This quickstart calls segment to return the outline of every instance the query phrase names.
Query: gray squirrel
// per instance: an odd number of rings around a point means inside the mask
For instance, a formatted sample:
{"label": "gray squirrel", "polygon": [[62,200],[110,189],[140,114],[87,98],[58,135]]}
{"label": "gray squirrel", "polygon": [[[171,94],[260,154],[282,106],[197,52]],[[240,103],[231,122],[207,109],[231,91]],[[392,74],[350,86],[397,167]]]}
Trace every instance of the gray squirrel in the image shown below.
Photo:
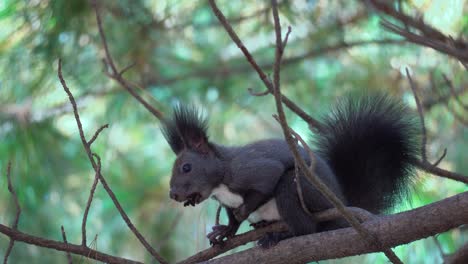
{"label": "gray squirrel", "polygon": [[[298,236],[346,226],[341,219],[318,223],[305,212],[298,197],[294,174],[294,158],[285,140],[279,139],[260,140],[243,146],[223,146],[210,141],[207,134],[208,122],[195,107],[181,105],[175,106],[172,118],[164,121],[162,130],[165,137],[177,157],[174,163],[170,183],[170,198],[188,205],[194,206],[211,197],[219,201],[225,207],[229,221],[228,225],[216,225],[207,236],[211,244],[218,244],[235,235],[241,223],[247,219],[255,228],[281,219],[288,225],[288,231],[279,233],[269,233],[258,241],[259,245],[266,248],[273,246],[281,240],[294,236]],[[322,121],[322,129],[317,133],[314,142],[315,173],[346,205],[363,208],[373,213],[380,213],[389,208],[405,194],[414,175],[412,165],[418,154],[418,130],[413,117],[408,112],[404,105],[386,95],[374,95],[341,101]],[[310,212],[319,212],[333,207],[329,201],[301,174],[300,179],[305,204]],[[300,147],[300,152],[304,160],[310,164],[309,155]]]}

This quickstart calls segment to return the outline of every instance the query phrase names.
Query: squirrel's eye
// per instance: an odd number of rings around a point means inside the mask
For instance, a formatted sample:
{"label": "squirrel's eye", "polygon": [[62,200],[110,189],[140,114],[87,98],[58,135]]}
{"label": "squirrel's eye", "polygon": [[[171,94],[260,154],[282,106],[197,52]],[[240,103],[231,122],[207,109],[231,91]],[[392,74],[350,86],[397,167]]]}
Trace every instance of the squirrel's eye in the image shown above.
{"label": "squirrel's eye", "polygon": [[192,164],[186,163],[182,165],[182,171],[185,173],[187,173],[191,171],[191,165]]}

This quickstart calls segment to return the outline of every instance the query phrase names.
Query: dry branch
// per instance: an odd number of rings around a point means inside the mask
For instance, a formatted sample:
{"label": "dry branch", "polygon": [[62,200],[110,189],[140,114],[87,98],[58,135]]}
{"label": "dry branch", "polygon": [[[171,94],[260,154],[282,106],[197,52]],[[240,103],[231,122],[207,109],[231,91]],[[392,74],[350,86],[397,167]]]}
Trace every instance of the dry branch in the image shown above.
{"label": "dry branch", "polygon": [[155,259],[161,263],[167,263],[167,261],[161,256],[156,251],[147,241],[134,225],[122,207],[120,203],[112,190],[103,176],[100,170],[100,163],[95,161],[94,156],[98,156],[92,153],[91,146],[85,138],[75,100],[63,77],[62,72],[61,60],[59,58],[58,65],[58,76],[64,90],[67,94],[72,105],[75,118],[79,132],[82,144],[87,154],[89,160],[95,172],[98,176],[99,180],[113,202],[115,207],[119,212],[122,218],[130,229],[145,248]]}
{"label": "dry branch", "polygon": [[[66,244],[68,244],[66,236],[65,230],[62,224],[61,229],[61,230],[63,241]],[[69,251],[67,249],[66,253],[68,264],[73,264],[71,255]]]}
{"label": "dry branch", "polygon": [[[251,54],[240,39],[231,26],[224,15],[219,9],[214,2],[215,1],[210,0],[209,2],[213,12],[220,22],[224,27],[226,31],[234,42],[243,53],[247,60],[257,73],[259,77],[265,85],[272,95],[274,91],[274,85],[268,78],[261,68],[257,63]],[[292,101],[284,95],[281,95],[281,100],[288,108],[294,112],[309,124],[313,127],[320,131],[322,125],[315,119],[306,113]]]}
{"label": "dry branch", "polygon": [[427,134],[425,126],[424,117],[423,107],[417,95],[417,90],[416,85],[412,79],[409,73],[408,69],[406,69],[406,74],[408,78],[409,83],[415,99],[420,119],[421,125],[422,140],[421,145],[421,154],[422,160],[418,160],[414,161],[414,164],[421,169],[431,174],[443,177],[462,182],[468,184],[468,176],[457,173],[450,171],[445,170],[438,167],[437,166],[445,156],[447,151],[445,148],[443,155],[432,165],[427,159],[426,147],[427,141]]}
{"label": "dry branch", "polygon": [[[370,3],[372,7],[385,14],[395,19],[403,24],[403,26],[396,25],[386,20],[383,20],[382,25],[387,29],[405,38],[409,41],[421,46],[426,46],[453,57],[459,60],[466,68],[468,61],[468,43],[462,39],[454,39],[450,36],[447,36],[435,28],[425,23],[422,18],[420,19],[416,19],[403,13],[402,10],[395,9],[389,1],[377,0],[366,0]],[[415,30],[419,32],[419,35],[410,31]]]}
{"label": "dry branch", "polygon": [[64,252],[68,252],[107,263],[120,264],[128,264],[141,264],[142,262],[135,261],[128,259],[114,256],[79,245],[57,241],[35,236],[18,231],[4,225],[0,224],[0,232],[13,239],[17,241],[23,242],[28,244],[35,245],[40,247],[53,249]]}
{"label": "dry branch", "polygon": [[106,57],[105,62],[110,68],[110,72],[107,72],[107,75],[112,79],[116,81],[134,97],[138,101],[151,113],[157,118],[162,121],[163,117],[163,113],[149,104],[144,98],[139,95],[137,91],[133,87],[133,85],[123,78],[122,74],[132,65],[126,67],[122,70],[118,70],[116,65],[110,53],[106,38],[102,24],[101,16],[98,4],[96,0],[92,0],[91,2],[94,9],[98,28],[100,37],[104,48]]}
{"label": "dry branch", "polygon": [[[83,246],[87,246],[87,240],[86,227],[87,219],[90,208],[94,195],[99,179],[99,175],[101,171],[101,164],[100,157],[96,154],[93,153],[97,160],[98,169],[99,173],[96,172],[95,175],[93,183],[91,187],[90,192],[83,216],[82,221],[82,244]],[[91,145],[92,141],[90,141],[89,145]],[[99,134],[97,132],[95,135]]]}

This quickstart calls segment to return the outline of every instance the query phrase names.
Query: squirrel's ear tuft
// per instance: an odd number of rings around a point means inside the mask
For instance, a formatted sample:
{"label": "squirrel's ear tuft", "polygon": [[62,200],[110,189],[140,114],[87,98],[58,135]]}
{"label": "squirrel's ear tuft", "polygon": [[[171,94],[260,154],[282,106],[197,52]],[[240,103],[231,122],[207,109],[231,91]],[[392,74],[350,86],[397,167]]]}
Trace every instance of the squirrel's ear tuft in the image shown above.
{"label": "squirrel's ear tuft", "polygon": [[198,110],[196,107],[190,105],[186,106],[180,104],[173,108],[173,115],[172,119],[164,121],[162,130],[165,137],[172,149],[176,154],[185,149],[189,149],[204,154],[209,154],[211,147],[208,141],[207,130],[208,122]]}

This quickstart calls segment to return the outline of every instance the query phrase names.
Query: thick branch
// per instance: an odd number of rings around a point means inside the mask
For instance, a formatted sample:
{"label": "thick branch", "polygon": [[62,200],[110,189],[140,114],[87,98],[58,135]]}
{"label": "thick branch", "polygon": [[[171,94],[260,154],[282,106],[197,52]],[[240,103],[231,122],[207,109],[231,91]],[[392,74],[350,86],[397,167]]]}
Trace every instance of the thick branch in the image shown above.
{"label": "thick branch", "polygon": [[[222,246],[214,246],[200,252],[178,263],[181,264],[190,264],[208,260],[228,251],[253,241],[256,241],[263,237],[266,233],[287,231],[287,226],[281,222],[277,222],[262,228],[253,230],[237,235],[232,238],[227,240]],[[312,214],[313,216],[318,222],[334,220],[335,219],[342,218],[342,216],[335,208]],[[353,213],[361,222],[366,221],[375,217],[373,214],[363,209],[355,207],[348,207],[347,209]],[[294,177],[294,175],[287,175],[290,177]]]}
{"label": "thick branch", "polygon": [[[376,252],[380,249],[370,248],[355,230],[351,228],[345,228],[336,230],[292,238],[281,242],[269,251],[257,247],[209,261],[204,263],[228,263],[232,264],[241,263],[254,263],[260,260],[265,263],[275,264],[284,263],[303,263]],[[379,237],[382,244],[389,248],[404,244],[444,232],[464,224],[468,224],[468,191],[449,198],[415,209],[398,214],[380,217],[362,224],[364,228]]]}

